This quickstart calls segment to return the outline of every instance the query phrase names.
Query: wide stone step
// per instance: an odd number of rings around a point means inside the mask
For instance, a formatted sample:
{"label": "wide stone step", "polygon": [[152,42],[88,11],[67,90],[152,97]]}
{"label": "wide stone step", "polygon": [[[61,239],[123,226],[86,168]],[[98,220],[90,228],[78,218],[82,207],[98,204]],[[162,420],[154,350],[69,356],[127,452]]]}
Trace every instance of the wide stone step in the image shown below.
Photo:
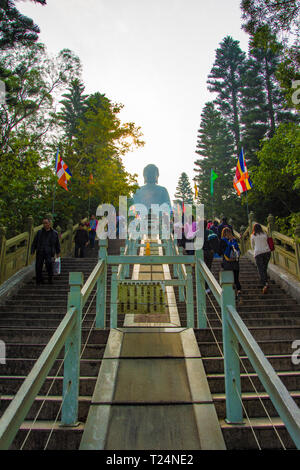
{"label": "wide stone step", "polygon": [[[0,339],[6,343],[16,343],[25,342],[31,344],[35,344],[38,342],[48,342],[56,330],[56,328],[51,329],[47,328],[24,328],[20,330],[13,328],[0,328]],[[90,343],[103,342],[103,338],[106,338],[107,334],[106,330],[92,330],[90,333],[90,329],[83,328],[82,335],[82,342],[85,342],[89,334],[89,339]]]}
{"label": "wide stone step", "polygon": [[[41,354],[45,348],[47,344],[26,344],[22,343],[18,344],[14,343],[6,343],[6,359],[18,358],[35,359],[39,358]],[[105,349],[106,343],[98,344],[89,344],[85,345],[82,357],[84,359],[88,358],[93,357],[98,359],[103,357],[103,354]],[[58,354],[58,359],[62,359],[64,356],[64,349]]]}
{"label": "wide stone step", "polygon": [[[288,355],[267,355],[266,357],[276,372],[290,370],[296,371],[300,372],[299,365],[293,364],[292,361],[292,354]],[[224,361],[221,356],[213,357],[208,357],[202,358],[203,364],[206,372],[210,374],[215,373],[224,373]],[[246,356],[240,355],[240,368],[241,372],[247,371],[248,372],[253,373],[254,371],[250,361]]]}
{"label": "wide stone step", "polygon": [[[12,395],[16,393],[19,389],[26,378],[26,376],[20,375],[11,376],[7,375],[0,375],[0,393],[4,395]],[[62,396],[63,386],[63,375],[59,375],[57,376],[48,376],[46,379],[39,392],[39,395],[43,395],[48,394],[50,389],[52,394]],[[79,394],[82,396],[92,396],[96,382],[97,378],[96,376],[89,376],[83,377],[81,375],[79,385]],[[61,374],[64,372],[61,370]]]}
{"label": "wide stone step", "polygon": [[[298,326],[300,325],[300,321],[296,319],[290,318],[280,318],[282,319],[267,317],[269,318],[256,318],[254,319],[241,316],[244,322],[248,328],[261,326],[263,327],[268,326],[272,327],[277,326],[289,326],[293,325]],[[220,321],[218,318],[217,320],[211,319],[210,321],[210,325],[212,328],[220,326]],[[249,316],[251,315],[250,313]]]}
{"label": "wide stone step", "polygon": [[[62,396],[38,396],[35,400],[26,417],[27,420],[35,420],[37,417],[37,420],[52,420],[61,419],[61,415],[60,410],[62,403]],[[82,422],[86,421],[92,397],[84,396],[78,396],[78,420]],[[14,396],[10,395],[2,395],[0,405],[0,418],[11,402]]]}
{"label": "wide stone step", "polygon": [[282,444],[276,433],[278,433],[286,449],[295,449],[295,445],[289,435],[281,419],[274,417],[271,423],[268,418],[254,418],[250,420],[251,426],[246,419],[243,425],[237,425],[233,426],[226,423],[225,420],[219,420],[226,445],[227,450],[270,450],[283,449]]}
{"label": "wide stone step", "polygon": [[[24,374],[28,375],[31,370],[36,362],[36,359],[18,358],[6,358],[6,365],[0,365],[0,371],[1,375],[19,375]],[[101,359],[80,359],[80,374],[83,376],[97,376],[99,369],[101,365]],[[63,370],[62,360],[56,360],[53,365],[49,373],[51,375],[55,375],[60,368]]]}
{"label": "wide stone step", "polygon": [[[268,327],[254,327],[249,329],[252,335],[257,341],[268,340],[279,340],[283,338],[286,340],[290,340],[293,341],[300,338],[300,327],[288,326],[278,326],[280,327],[273,326]],[[212,332],[206,328],[201,334],[201,340],[198,334],[199,330],[195,330],[197,341],[203,341],[208,341],[212,339]],[[214,334],[218,342],[222,340],[222,328],[214,328]]]}
{"label": "wide stone step", "polygon": [[[258,418],[263,416],[267,416],[267,412],[271,417],[278,417],[278,414],[268,394],[264,393],[246,392],[248,393],[242,393],[242,399],[243,405],[246,411],[244,411],[244,417],[248,416],[252,419],[253,418]],[[226,419],[226,397],[225,393],[219,393],[217,394],[212,394],[213,399],[219,419]],[[298,406],[300,405],[300,391],[290,391],[290,394]]]}
{"label": "wide stone step", "polygon": [[[61,427],[59,422],[51,421],[38,421],[34,422],[30,421],[26,421],[23,423],[12,444],[9,450],[19,450],[25,439],[29,430],[31,431],[25,444],[24,450],[44,450],[45,448],[48,450],[78,450],[84,429],[84,424],[80,423],[77,427],[71,428]],[[49,443],[47,442],[50,437]]]}
{"label": "wide stone step", "polygon": [[[25,318],[20,319],[16,318],[8,320],[0,320],[0,327],[7,326],[19,328],[27,327],[40,328],[42,327],[47,328],[57,328],[59,325],[59,321],[56,319],[48,319],[45,314],[45,318],[27,319],[23,319]],[[95,316],[94,314],[93,317],[94,318],[86,319],[83,322],[84,327],[89,328],[93,327]],[[65,316],[61,313],[61,319]]]}
{"label": "wide stone step", "polygon": [[[284,340],[277,340],[259,341],[258,344],[260,348],[261,348],[265,355],[290,355],[292,352],[292,341],[288,341]],[[217,345],[215,341],[206,342],[202,342],[198,341],[198,344],[202,357],[217,356],[221,355],[220,349],[223,353],[223,343],[219,342]],[[243,354],[241,346],[239,346],[239,354]]]}
{"label": "wide stone step", "polygon": [[[265,392],[265,391],[257,375],[253,373],[246,374],[241,372],[241,387],[243,392],[253,392],[255,388],[259,392]],[[300,390],[300,371],[279,371],[277,375],[281,380],[285,386],[289,390]],[[225,381],[224,374],[219,374],[207,374],[207,377],[211,393],[225,393]]]}

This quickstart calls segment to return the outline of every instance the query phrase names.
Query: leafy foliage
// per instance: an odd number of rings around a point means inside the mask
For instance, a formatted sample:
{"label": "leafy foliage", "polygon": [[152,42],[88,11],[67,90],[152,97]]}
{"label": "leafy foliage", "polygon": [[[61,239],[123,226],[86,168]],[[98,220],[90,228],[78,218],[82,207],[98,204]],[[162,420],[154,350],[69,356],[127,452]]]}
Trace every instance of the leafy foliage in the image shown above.
{"label": "leafy foliage", "polygon": [[[33,20],[21,14],[15,5],[15,0],[0,0],[0,49],[6,49],[11,48],[18,44],[25,45],[30,45],[38,39],[38,35],[40,31],[39,27],[35,24]],[[46,0],[30,0],[42,5],[46,5]]]}

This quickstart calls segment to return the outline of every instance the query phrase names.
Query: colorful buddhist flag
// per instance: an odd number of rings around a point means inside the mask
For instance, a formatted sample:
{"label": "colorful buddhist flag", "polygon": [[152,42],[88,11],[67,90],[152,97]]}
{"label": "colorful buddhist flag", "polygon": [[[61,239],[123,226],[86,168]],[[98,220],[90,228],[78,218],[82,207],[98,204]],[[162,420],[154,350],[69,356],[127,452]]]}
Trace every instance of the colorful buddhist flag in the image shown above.
{"label": "colorful buddhist flag", "polygon": [[58,184],[68,191],[67,185],[72,175],[68,167],[62,159],[59,153],[59,148],[57,151],[56,158],[56,162],[55,166],[56,172],[58,179]]}
{"label": "colorful buddhist flag", "polygon": [[213,195],[214,189],[214,182],[218,177],[218,175],[213,171],[215,170],[211,169],[210,184],[210,189],[211,195]]}
{"label": "colorful buddhist flag", "polygon": [[250,179],[247,169],[246,163],[245,161],[243,149],[242,149],[239,156],[236,169],[236,173],[233,181],[233,185],[237,192],[239,196],[244,192],[247,191],[253,187],[253,185]]}
{"label": "colorful buddhist flag", "polygon": [[194,185],[195,195],[195,199],[199,198],[198,197],[198,189],[196,183],[196,181]]}

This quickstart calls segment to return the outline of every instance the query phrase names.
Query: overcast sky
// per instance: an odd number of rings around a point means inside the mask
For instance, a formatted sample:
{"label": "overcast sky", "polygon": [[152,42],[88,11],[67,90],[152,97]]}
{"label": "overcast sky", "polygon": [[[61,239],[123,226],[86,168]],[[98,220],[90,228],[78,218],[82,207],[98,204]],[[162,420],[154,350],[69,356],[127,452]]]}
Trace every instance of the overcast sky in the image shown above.
{"label": "overcast sky", "polygon": [[121,121],[132,121],[142,129],[146,143],[144,147],[128,154],[124,159],[126,170],[139,175],[139,184],[143,185],[142,169],[149,163],[157,164],[160,172],[159,184],[166,186],[172,200],[181,173],[186,171],[192,183],[197,136],[201,111],[205,103],[213,98],[207,87],[206,80],[215,60],[215,51],[224,37],[230,35],[237,40],[244,51],[248,51],[248,37],[241,29],[240,0],[48,0],[46,7],[30,2],[18,2],[19,11],[34,19],[41,29],[40,41],[45,43],[50,53],[56,53],[67,47],[80,57],[83,67],[83,80],[88,94],[99,91],[115,102],[123,103],[124,108],[120,115]]}

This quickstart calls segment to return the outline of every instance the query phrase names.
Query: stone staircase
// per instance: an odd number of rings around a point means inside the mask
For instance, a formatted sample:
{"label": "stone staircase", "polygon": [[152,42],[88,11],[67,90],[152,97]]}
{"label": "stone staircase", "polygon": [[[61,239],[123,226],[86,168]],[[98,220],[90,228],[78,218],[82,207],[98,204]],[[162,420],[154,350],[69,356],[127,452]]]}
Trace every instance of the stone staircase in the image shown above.
{"label": "stone staircase", "polygon": [[[0,306],[0,339],[6,343],[6,365],[0,365],[0,418],[4,412],[42,352],[67,311],[67,302],[69,271],[83,271],[85,282],[97,262],[97,250],[89,249],[85,259],[62,258],[62,274],[54,278],[54,283],[50,286],[46,280],[44,285],[36,287],[34,278],[20,289],[16,296],[6,301],[5,305]],[[78,449],[88,413],[90,403],[109,333],[108,329],[104,331],[94,330],[95,310],[95,298],[90,307],[88,302],[83,311],[82,338],[82,352],[80,371],[79,410],[79,425],[75,428],[63,428],[59,426],[62,400],[63,369],[62,362],[65,353],[63,348],[31,408],[10,449],[41,450],[46,446],[47,450],[71,450]],[[109,244],[109,254],[116,254],[120,252],[120,242],[116,240]],[[107,314],[109,311],[110,285],[111,270],[109,266],[107,277]],[[106,325],[109,326],[109,318]]]}
{"label": "stone staircase", "polygon": [[[241,348],[239,349],[242,390],[242,396],[244,408],[244,424],[240,426],[231,426],[225,423],[226,411],[225,402],[224,371],[222,353],[222,328],[220,318],[220,308],[211,293],[207,301],[208,328],[204,330],[195,330],[198,343],[207,375],[208,381],[222,429],[227,449],[280,449],[284,446],[289,449],[295,448],[294,444],[268,396],[265,392],[256,374]],[[237,305],[237,310],[253,336],[298,405],[300,405],[300,365],[293,365],[291,358],[293,352],[292,343],[295,339],[300,339],[300,305],[273,282],[270,283],[270,288],[267,294],[263,296],[256,267],[248,258],[242,258],[240,262],[240,279],[242,287],[242,300]],[[219,280],[220,260],[214,259],[212,270],[217,280]]]}
{"label": "stone staircase", "polygon": [[[65,314],[67,305],[69,271],[83,271],[85,281],[97,262],[97,251],[90,250],[85,259],[63,258],[62,263],[62,274],[56,278],[53,285],[46,284],[36,288],[33,279],[24,285],[15,297],[8,300],[5,305],[0,307],[0,339],[6,342],[7,365],[0,365],[0,417],[6,409]],[[211,293],[207,298],[207,312],[209,325],[208,329],[195,331],[211,391],[226,444],[228,449],[282,449],[278,433],[285,447],[293,449],[294,445],[248,360],[240,348],[243,402],[245,409],[245,424],[240,426],[228,426],[225,421],[225,398],[222,350],[222,330],[220,320],[220,310]],[[95,317],[95,299],[86,315],[87,305],[83,313],[83,324],[82,347],[84,351],[81,360],[79,411],[79,426],[69,429],[59,427],[63,376],[62,362],[64,351],[61,352],[13,443],[11,449],[25,449],[40,450],[46,448],[50,450],[76,450],[79,446],[109,332],[92,328]],[[300,366],[293,365],[291,360],[293,340],[300,339],[300,306],[273,282],[267,295],[262,295],[256,268],[248,259],[242,257],[240,277],[243,291],[242,302],[237,306],[237,310],[298,405],[300,401]],[[111,268],[108,266],[107,285],[107,327],[109,328],[109,309]],[[185,303],[177,302],[182,326],[186,326]],[[119,254],[120,241],[113,241],[109,247],[109,254]],[[217,281],[221,261],[214,260],[212,269]],[[122,326],[124,317],[120,316],[117,325]],[[178,302],[178,288],[174,289]],[[272,421],[266,416],[266,409]]]}

